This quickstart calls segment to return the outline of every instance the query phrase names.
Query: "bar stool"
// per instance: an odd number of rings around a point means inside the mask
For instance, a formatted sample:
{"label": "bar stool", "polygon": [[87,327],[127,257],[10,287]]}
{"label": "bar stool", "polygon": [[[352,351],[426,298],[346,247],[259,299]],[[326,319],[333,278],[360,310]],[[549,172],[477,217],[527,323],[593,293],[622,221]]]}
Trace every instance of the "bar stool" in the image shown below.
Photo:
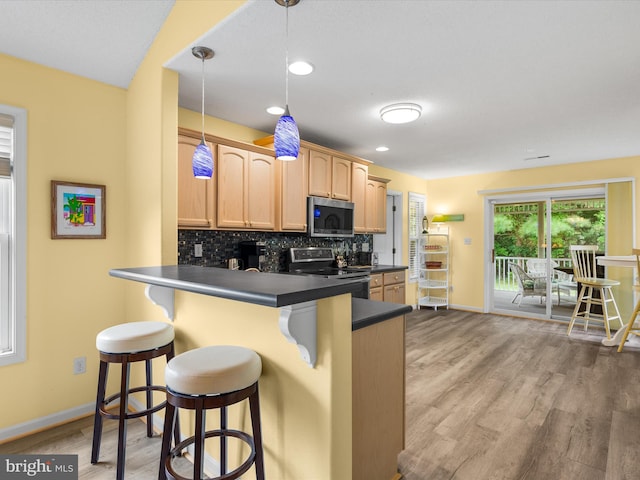
{"label": "bar stool", "polygon": [[[118,442],[116,476],[117,480],[124,480],[127,420],[147,416],[147,437],[153,437],[152,415],[165,407],[166,400],[153,407],[152,391],[167,391],[164,386],[152,385],[152,359],[165,355],[167,362],[174,357],[174,330],[172,326],[163,322],[146,321],[121,324],[102,330],[96,337],[96,346],[99,351],[100,361],[94,424],[91,463],[98,463],[102,433],[103,418],[118,420]],[[109,365],[113,363],[121,363],[121,372],[120,391],[105,399]],[[146,361],[146,385],[129,389],[130,363]],[[146,392],[146,408],[137,412],[128,412],[128,395],[136,392]],[[118,413],[110,413],[106,407],[118,397],[120,401]],[[175,443],[179,442],[179,429],[176,424],[175,432]]]}
{"label": "bar stool", "polygon": [[[171,460],[190,444],[194,444],[194,454],[193,479],[203,479],[204,454],[203,456],[205,438],[220,437],[220,476],[215,478],[228,480],[237,479],[254,465],[257,479],[264,480],[264,462],[260,423],[258,380],[261,374],[262,366],[260,355],[244,347],[220,345],[198,348],[178,355],[167,364],[165,371],[165,379],[167,386],[167,402],[159,474],[159,479],[190,480],[176,473]],[[195,433],[170,450],[170,433],[177,415],[178,407],[195,411]],[[227,428],[227,416],[226,407],[248,398],[249,402],[253,437],[244,432]],[[242,464],[231,472],[227,473],[227,437],[234,437],[245,443],[251,449],[248,457]],[[220,429],[205,431],[205,417],[207,409],[220,409]]]}
{"label": "bar stool", "polygon": [[[582,286],[578,295],[577,302],[568,327],[567,335],[570,335],[576,319],[581,317],[584,321],[584,330],[587,331],[589,320],[595,320],[603,322],[606,333],[607,339],[611,339],[610,328],[610,321],[615,320],[622,320],[611,288],[621,284],[616,280],[597,278],[596,267],[596,254],[598,247],[594,245],[571,245],[570,249],[574,270],[575,280]],[[591,312],[592,305],[600,305],[602,309],[602,315]],[[610,305],[613,306],[615,314],[610,316],[608,310]],[[584,310],[579,309],[584,305]],[[597,291],[599,295],[593,295]]]}

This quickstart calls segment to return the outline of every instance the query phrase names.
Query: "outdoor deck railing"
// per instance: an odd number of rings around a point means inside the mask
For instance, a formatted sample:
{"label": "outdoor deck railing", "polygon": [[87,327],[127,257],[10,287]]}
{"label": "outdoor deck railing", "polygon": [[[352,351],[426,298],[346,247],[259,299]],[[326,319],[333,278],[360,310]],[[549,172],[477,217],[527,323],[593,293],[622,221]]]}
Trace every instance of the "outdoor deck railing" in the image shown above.
{"label": "outdoor deck railing", "polygon": [[[527,261],[533,257],[495,257],[495,284],[494,288],[497,290],[517,290],[517,285],[516,280],[513,276],[509,268],[509,263],[515,263],[522,267],[527,272]],[[560,267],[572,267],[572,262],[570,258],[553,258],[553,261],[559,264]]]}

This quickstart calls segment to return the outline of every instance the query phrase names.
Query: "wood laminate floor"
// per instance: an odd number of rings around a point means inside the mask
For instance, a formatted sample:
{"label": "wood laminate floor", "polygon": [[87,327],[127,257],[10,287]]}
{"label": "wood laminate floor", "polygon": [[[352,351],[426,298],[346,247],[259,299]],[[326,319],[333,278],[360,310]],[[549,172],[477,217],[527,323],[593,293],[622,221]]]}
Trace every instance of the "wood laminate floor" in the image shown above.
{"label": "wood laminate floor", "polygon": [[[611,347],[602,347],[603,330],[596,328],[586,333],[577,328],[569,339],[566,335],[566,325],[538,321],[441,309],[416,311],[407,316],[407,375],[406,448],[399,457],[400,469],[406,480],[612,480],[640,480],[640,343],[629,346],[620,355]],[[90,465],[92,419],[86,418],[0,446],[0,453],[70,453],[79,455],[79,479],[114,480],[116,422],[106,421],[100,464]],[[160,442],[159,437],[147,438],[142,421],[130,421],[128,431],[126,478],[130,480],[156,479]]]}
{"label": "wood laminate floor", "polygon": [[566,334],[566,325],[554,323],[448,310],[422,310],[407,316],[407,422],[406,449],[400,456],[400,469],[407,480],[436,480],[445,479],[468,480],[607,480],[640,479],[640,349],[634,344],[618,354],[614,348],[601,346],[604,330],[596,328],[586,333],[576,327],[570,339]]}

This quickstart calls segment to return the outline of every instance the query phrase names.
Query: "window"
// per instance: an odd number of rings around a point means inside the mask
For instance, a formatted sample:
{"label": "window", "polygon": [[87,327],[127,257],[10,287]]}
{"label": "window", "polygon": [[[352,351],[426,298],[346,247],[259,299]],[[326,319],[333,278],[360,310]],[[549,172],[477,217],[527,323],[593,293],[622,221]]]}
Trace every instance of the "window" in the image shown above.
{"label": "window", "polygon": [[411,192],[409,192],[408,199],[409,199],[408,220],[409,236],[409,247],[408,251],[409,255],[409,282],[416,282],[419,277],[419,243],[422,231],[422,222],[426,209],[426,200],[424,195]]}
{"label": "window", "polygon": [[0,366],[24,361],[26,357],[26,197],[26,110],[0,105]]}

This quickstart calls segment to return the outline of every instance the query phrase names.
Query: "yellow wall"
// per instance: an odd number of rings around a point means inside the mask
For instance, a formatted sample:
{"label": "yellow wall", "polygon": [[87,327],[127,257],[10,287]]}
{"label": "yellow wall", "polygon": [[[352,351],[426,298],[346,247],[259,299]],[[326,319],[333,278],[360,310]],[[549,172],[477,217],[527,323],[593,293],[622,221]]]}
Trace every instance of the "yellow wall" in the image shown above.
{"label": "yellow wall", "polygon": [[[640,176],[640,157],[621,158],[541,168],[516,170],[427,181],[428,201],[428,213],[462,213],[466,216],[464,221],[449,224],[451,237],[452,267],[451,285],[455,288],[450,297],[451,304],[476,310],[483,309],[484,267],[484,259],[485,251],[483,233],[484,223],[484,197],[477,192],[485,190],[494,190],[561,183],[591,181],[613,178],[636,177]],[[472,245],[463,245],[464,238],[471,238]],[[636,181],[636,202],[639,197],[638,186]],[[625,254],[625,252],[607,252],[611,254]]]}
{"label": "yellow wall", "polygon": [[[122,301],[124,286],[107,275],[109,268],[124,264],[125,240],[125,225],[122,220],[127,204],[124,182],[125,151],[124,146],[126,125],[125,108],[126,94],[124,90],[0,54],[0,103],[27,109],[27,153],[28,173],[27,198],[27,362],[0,368],[0,380],[6,392],[15,392],[0,396],[0,429],[94,402],[98,360],[95,349],[95,336],[98,331],[122,320],[124,313]],[[50,238],[50,180],[62,180],[106,185],[106,240],[54,240]],[[81,356],[87,357],[87,374],[73,375],[73,358]]]}

